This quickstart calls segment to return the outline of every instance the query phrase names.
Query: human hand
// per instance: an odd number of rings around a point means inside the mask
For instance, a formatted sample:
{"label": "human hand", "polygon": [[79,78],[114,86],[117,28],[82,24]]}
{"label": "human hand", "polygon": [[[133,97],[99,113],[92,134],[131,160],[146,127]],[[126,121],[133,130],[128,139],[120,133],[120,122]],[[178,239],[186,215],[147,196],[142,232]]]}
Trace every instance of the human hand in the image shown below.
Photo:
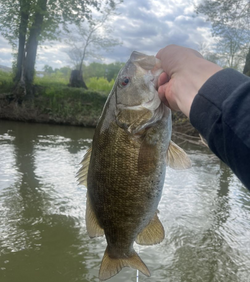
{"label": "human hand", "polygon": [[158,82],[159,87],[158,91],[160,99],[168,106],[172,109],[178,111],[182,111],[189,118],[190,109],[194,98],[203,84],[207,81],[207,79],[217,72],[222,69],[222,68],[215,64],[204,59],[200,53],[192,49],[174,45],[169,45],[159,51],[156,56],[161,61],[164,72],[160,76]]}

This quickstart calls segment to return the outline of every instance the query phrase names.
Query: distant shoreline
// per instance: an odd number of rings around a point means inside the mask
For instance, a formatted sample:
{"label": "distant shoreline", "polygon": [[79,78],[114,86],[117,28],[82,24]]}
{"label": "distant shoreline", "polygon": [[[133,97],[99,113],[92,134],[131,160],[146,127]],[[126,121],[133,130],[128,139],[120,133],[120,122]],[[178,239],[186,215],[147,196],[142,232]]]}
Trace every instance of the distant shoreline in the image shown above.
{"label": "distant shoreline", "polygon": [[9,103],[11,104],[0,102],[0,120],[4,120],[24,122],[37,123],[52,124],[61,125],[78,126],[91,127],[95,127],[97,123],[99,117],[92,116],[91,118],[83,116],[81,119],[75,118],[73,116],[69,117],[60,117],[56,115],[40,112],[39,110],[30,108],[19,106],[15,103]]}
{"label": "distant shoreline", "polygon": [[[100,116],[107,97],[105,97],[96,92],[84,91],[79,98],[77,94],[74,100],[72,94],[70,99],[63,96],[57,99],[44,96],[44,95],[36,97],[31,103],[24,102],[20,105],[15,101],[10,102],[6,99],[0,99],[0,120],[18,121],[23,122],[38,123],[59,125],[78,126],[93,128],[95,128]],[[200,139],[197,131],[192,126],[187,118],[181,113],[175,113],[173,115],[173,138],[185,142],[187,141],[199,145]]]}
{"label": "distant shoreline", "polygon": [[0,97],[0,120],[10,120],[17,121],[38,123],[57,124],[90,127],[95,127],[101,114],[101,112],[107,97],[95,91],[81,91],[77,88],[69,93],[62,89],[58,95],[39,95],[30,101],[24,101],[20,104],[14,100],[12,101],[8,98]]}

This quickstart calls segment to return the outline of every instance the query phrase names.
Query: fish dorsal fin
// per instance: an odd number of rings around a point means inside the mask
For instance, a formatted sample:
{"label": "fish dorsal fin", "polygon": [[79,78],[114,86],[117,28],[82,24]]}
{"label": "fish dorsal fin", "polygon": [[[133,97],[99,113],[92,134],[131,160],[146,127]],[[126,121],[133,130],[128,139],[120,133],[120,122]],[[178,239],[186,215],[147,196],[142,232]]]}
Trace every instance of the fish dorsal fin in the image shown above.
{"label": "fish dorsal fin", "polygon": [[87,187],[87,181],[88,169],[91,155],[92,149],[92,147],[90,147],[87,151],[81,163],[80,164],[82,165],[77,174],[77,177],[80,185],[83,185]]}
{"label": "fish dorsal fin", "polygon": [[165,235],[164,228],[157,215],[157,213],[156,213],[152,220],[149,223],[138,235],[135,242],[141,245],[150,245],[157,244],[161,242],[162,242],[165,237]]}
{"label": "fish dorsal fin", "polygon": [[191,168],[191,162],[189,158],[183,149],[182,149],[172,141],[170,141],[169,148],[168,147],[166,162],[168,166],[174,169],[179,170],[184,169]]}
{"label": "fish dorsal fin", "polygon": [[102,236],[104,235],[104,231],[100,226],[97,219],[94,211],[91,205],[91,203],[89,199],[88,193],[87,192],[86,210],[86,216],[85,216],[87,232],[90,238]]}
{"label": "fish dorsal fin", "polygon": [[108,252],[108,248],[107,248],[104,254],[101,265],[99,273],[99,279],[102,281],[106,280],[112,277],[118,273],[120,272],[123,267],[131,267],[135,269],[137,269],[145,275],[149,277],[150,273],[147,267],[136,252],[135,251],[128,257],[120,258],[116,258],[110,257],[109,253]]}

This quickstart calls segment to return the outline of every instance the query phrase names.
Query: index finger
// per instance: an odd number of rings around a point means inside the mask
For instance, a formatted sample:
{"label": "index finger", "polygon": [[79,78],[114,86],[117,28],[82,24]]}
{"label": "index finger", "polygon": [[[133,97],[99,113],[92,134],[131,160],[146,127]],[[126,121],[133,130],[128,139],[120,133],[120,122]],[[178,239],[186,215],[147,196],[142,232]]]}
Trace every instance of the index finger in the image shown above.
{"label": "index finger", "polygon": [[169,78],[166,72],[162,72],[159,77],[158,80],[158,87],[168,82],[169,80]]}

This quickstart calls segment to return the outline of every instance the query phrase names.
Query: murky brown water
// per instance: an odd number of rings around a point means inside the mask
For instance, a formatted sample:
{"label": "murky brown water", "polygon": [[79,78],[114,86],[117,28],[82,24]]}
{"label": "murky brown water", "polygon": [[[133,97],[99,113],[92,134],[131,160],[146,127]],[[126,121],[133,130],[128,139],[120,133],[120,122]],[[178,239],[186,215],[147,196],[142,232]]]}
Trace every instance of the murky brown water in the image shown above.
{"label": "murky brown water", "polygon": [[[82,186],[78,186],[75,175],[79,167],[79,163],[90,144],[94,130],[85,128],[20,123],[0,121],[0,282],[53,282],[98,281],[99,267],[106,244],[104,238],[89,239],[86,233],[85,220],[85,201],[86,189]],[[189,282],[246,282],[250,281],[250,194],[225,165],[220,162],[209,150],[196,146],[186,145],[186,150],[192,160],[193,168],[185,171],[167,170],[163,195],[159,206],[160,216],[166,231],[166,237],[162,244],[146,247],[134,246],[153,274],[149,279],[140,274],[139,281]],[[114,282],[136,281],[136,270],[127,268],[109,281]]]}

